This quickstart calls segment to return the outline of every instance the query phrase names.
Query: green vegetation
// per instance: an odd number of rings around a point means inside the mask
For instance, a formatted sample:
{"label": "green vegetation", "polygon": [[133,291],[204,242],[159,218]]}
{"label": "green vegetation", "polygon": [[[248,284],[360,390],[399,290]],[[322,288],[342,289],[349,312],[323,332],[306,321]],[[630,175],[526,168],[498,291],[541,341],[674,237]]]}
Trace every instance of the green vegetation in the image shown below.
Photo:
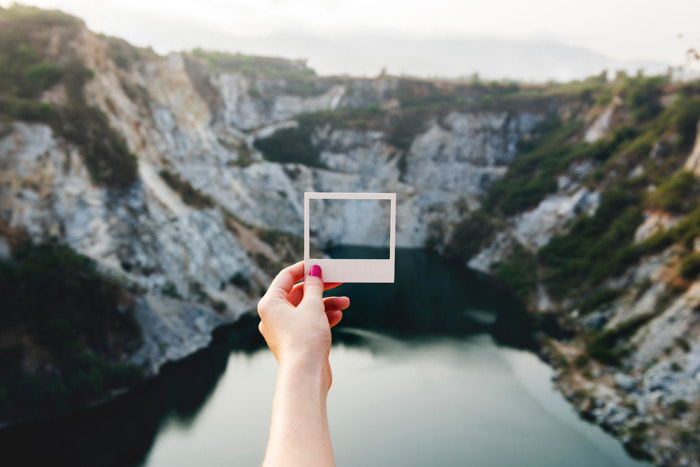
{"label": "green vegetation", "polygon": [[312,127],[318,127],[326,125],[336,128],[341,128],[363,130],[383,130],[385,125],[388,113],[377,106],[367,106],[369,107],[351,108],[315,112],[300,115],[297,119],[301,126]]}
{"label": "green vegetation", "polygon": [[[64,56],[58,59],[48,53],[51,28],[60,28],[64,41],[77,34],[83,23],[78,19],[60,12],[16,5],[7,9],[0,9],[0,114],[15,119],[47,122],[59,134],[80,147],[82,156],[93,180],[97,183],[111,188],[125,188],[136,178],[136,159],[129,151],[124,140],[110,125],[106,115],[98,109],[87,104],[83,93],[84,84],[93,74],[72,56],[73,52],[65,51]],[[60,83],[65,86],[68,102],[59,109],[41,100],[43,92]]]}
{"label": "green vegetation", "polygon": [[408,109],[396,114],[389,119],[389,130],[386,136],[386,142],[403,151],[408,151],[415,137],[424,131],[429,119],[426,111],[419,109]]}
{"label": "green vegetation", "polygon": [[101,185],[112,188],[126,188],[137,178],[137,159],[129,150],[125,141],[121,135],[112,128],[106,115],[98,108],[87,104],[84,94],[84,83],[92,76],[92,72],[77,63],[71,63],[65,67],[65,81],[69,102],[51,123],[55,130],[66,138],[79,146],[81,155],[93,180]]}
{"label": "green vegetation", "polygon": [[334,128],[345,128],[384,131],[386,142],[405,153],[409,148],[415,136],[421,132],[428,121],[429,115],[425,110],[412,108],[389,111],[382,110],[374,105],[369,107],[345,109],[333,111],[324,111],[305,114],[297,117],[298,127],[280,129],[268,137],[255,140],[255,147],[265,155],[266,159],[277,162],[290,162],[301,163],[309,166],[322,167],[320,159],[320,150],[313,137],[315,130],[328,125]]}
{"label": "green vegetation", "polygon": [[700,199],[700,182],[693,173],[682,169],[663,181],[648,197],[647,204],[650,208],[664,210],[676,214],[680,214],[688,212],[698,205],[698,199]]}
{"label": "green vegetation", "polygon": [[112,61],[120,68],[127,70],[144,58],[155,57],[156,54],[151,47],[145,48],[137,47],[122,39],[115,37],[104,35],[99,36],[107,43],[107,54]]}
{"label": "green vegetation", "polygon": [[252,284],[249,278],[245,275],[240,272],[236,272],[229,280],[229,283],[249,293],[252,291]]}
{"label": "green vegetation", "polygon": [[493,266],[493,270],[495,277],[504,282],[515,295],[525,302],[531,292],[535,287],[537,279],[537,262],[534,254],[519,244],[515,243],[513,251],[506,260]]}
{"label": "green vegetation", "polygon": [[[538,263],[541,267],[541,278],[549,293],[556,299],[575,298],[580,313],[587,313],[615,299],[621,292],[599,287],[605,279],[619,275],[643,255],[660,249],[677,241],[691,248],[694,238],[700,234],[700,212],[696,212],[700,193],[700,184],[690,173],[677,171],[687,154],[682,151],[695,138],[695,126],[700,113],[699,99],[691,93],[664,109],[660,99],[668,83],[665,77],[628,76],[622,72],[610,83],[602,75],[579,82],[548,86],[551,97],[575,96],[588,105],[607,104],[615,96],[621,96],[629,116],[607,137],[592,143],[580,142],[584,123],[573,116],[562,119],[554,115],[543,121],[534,129],[534,137],[519,142],[519,155],[509,166],[505,176],[491,185],[482,204],[483,214],[476,223],[469,214],[460,224],[447,249],[449,255],[464,261],[476,254],[493,235],[494,229],[478,228],[483,225],[493,225],[499,217],[513,215],[535,207],[548,195],[558,190],[557,177],[576,161],[588,160],[601,165],[584,182],[603,192],[601,205],[593,217],[583,214],[571,224],[569,232],[555,237],[535,255],[527,257],[520,248],[513,252],[514,258],[494,267],[494,273],[509,276],[519,296],[528,296],[535,284],[525,272],[535,270]],[[691,213],[673,229],[659,234],[642,245],[633,245],[634,233],[643,219],[642,200],[647,206],[680,214]],[[516,87],[502,90],[511,99],[547,95],[539,88]],[[659,157],[648,158],[651,148],[661,140],[665,146]],[[635,177],[626,176],[640,165],[645,170]],[[652,194],[644,193],[650,183],[659,186]]]}
{"label": "green vegetation", "polygon": [[622,291],[617,289],[612,289],[604,287],[595,290],[586,295],[579,303],[579,312],[582,314],[586,314],[599,308],[603,305],[611,302],[621,295]]}
{"label": "green vegetation", "polygon": [[568,233],[554,237],[540,252],[539,257],[544,268],[543,278],[548,291],[556,298],[571,296],[572,292],[599,284],[605,278],[619,274],[637,258],[631,245],[636,229],[643,219],[639,196],[631,190],[617,189],[604,194],[600,206],[593,217],[585,216],[576,221]]}
{"label": "green vegetation", "polygon": [[166,296],[176,299],[182,299],[182,297],[179,293],[176,286],[171,282],[169,281],[168,280],[162,288],[162,293]]}
{"label": "green vegetation", "polygon": [[563,122],[556,117],[552,117],[539,124],[535,131],[538,137],[520,144],[520,154],[509,166],[505,176],[493,183],[488,192],[485,202],[486,209],[508,215],[512,215],[535,207],[543,198],[557,189],[557,177],[568,165],[577,160],[588,159],[601,162],[609,158],[623,143],[635,134],[632,130],[625,128],[618,131],[611,137],[592,144],[571,142],[581,129],[582,123],[574,119]]}
{"label": "green vegetation", "polygon": [[568,156],[572,147],[566,143],[580,129],[580,123],[572,121],[563,124],[558,118],[553,117],[541,123],[535,131],[540,135],[536,140],[522,143],[519,149],[521,153],[509,166],[505,176],[493,183],[489,189],[485,202],[486,209],[491,212],[498,211],[505,215],[511,215],[536,206],[547,195],[554,192],[557,188],[556,174],[565,167],[567,162],[571,160]]}
{"label": "green vegetation", "polygon": [[625,444],[625,449],[629,455],[636,459],[652,462],[654,458],[644,446],[644,444],[647,440],[643,433],[633,433],[629,440]]}
{"label": "green vegetation", "polygon": [[274,162],[287,163],[299,163],[314,167],[323,167],[320,158],[320,150],[317,144],[312,139],[314,128],[313,124],[309,121],[301,119],[297,127],[282,129],[265,138],[257,139],[254,144],[256,148],[262,152],[266,159]]}
{"label": "green vegetation", "polygon": [[45,48],[47,39],[37,29],[62,24],[64,17],[60,12],[39,10],[35,8],[16,5],[8,9],[0,9],[0,113],[11,117],[29,120],[43,120],[53,115],[51,106],[38,100],[42,92],[61,81],[63,70],[61,64],[51,59],[45,58],[40,51]]}
{"label": "green vegetation", "polygon": [[26,244],[16,250],[13,259],[0,261],[0,294],[3,298],[3,311],[0,315],[0,361],[0,412],[6,416],[65,414],[87,402],[102,397],[111,389],[132,385],[141,378],[140,369],[118,361],[124,353],[134,350],[140,343],[140,332],[130,309],[131,298],[116,281],[100,275],[93,261],[76,253],[67,247],[55,244],[35,245]]}
{"label": "green vegetation", "polygon": [[700,237],[700,207],[698,207],[682,218],[683,219],[669,229],[660,231],[653,235],[645,241],[638,245],[637,249],[640,255],[647,254],[656,253],[675,243],[679,244],[685,248],[688,252],[692,251],[694,247],[694,242],[696,238]]}
{"label": "green vegetation", "polygon": [[583,354],[578,354],[574,359],[574,364],[578,369],[582,369],[586,367],[589,363],[591,358],[587,355],[582,353]]}
{"label": "green vegetation", "polygon": [[682,337],[679,337],[675,339],[675,341],[679,348],[685,352],[690,352],[691,348],[691,346],[687,339],[686,339]]}
{"label": "green vegetation", "polygon": [[[680,168],[687,157],[687,152],[690,148],[695,138],[695,127],[700,116],[700,97],[679,97],[654,118],[644,122],[635,124],[635,136],[621,146],[612,159],[601,169],[609,174],[616,174],[619,170],[626,171],[641,165],[645,170],[644,178],[647,182],[659,185]],[[655,157],[649,157],[655,145],[664,149],[656,152]]]}
{"label": "green vegetation", "polygon": [[672,402],[669,406],[674,417],[679,417],[686,413],[690,409],[690,405],[687,401],[682,399],[679,399]]}
{"label": "green vegetation", "polygon": [[200,192],[190,185],[187,181],[183,179],[177,174],[168,170],[164,169],[158,173],[161,177],[174,191],[178,193],[183,201],[190,206],[199,209],[207,209],[214,206],[212,199],[208,196]]}
{"label": "green vegetation", "polygon": [[586,338],[586,349],[589,356],[594,359],[602,363],[609,365],[618,365],[621,359],[631,351],[630,347],[624,340],[633,336],[637,330],[649,321],[654,315],[653,313],[637,315],[620,324],[616,327],[608,330],[592,332]]}
{"label": "green vegetation", "polygon": [[305,61],[299,60],[294,60],[272,57],[256,56],[216,51],[209,51],[198,48],[189,52],[190,56],[203,62],[213,72],[239,72],[254,77],[264,77],[288,79],[294,80],[314,78],[316,73],[306,65]]}
{"label": "green vegetation", "polygon": [[77,26],[81,26],[85,23],[78,18],[58,10],[45,9],[14,3],[11,7],[4,9],[0,6],[0,20],[7,21],[26,27],[37,28],[41,28]]}
{"label": "green vegetation", "polygon": [[676,105],[676,111],[674,112],[672,124],[677,130],[681,138],[681,148],[684,150],[690,150],[696,138],[697,126],[700,119],[700,98],[696,97],[691,99],[681,97]]}
{"label": "green vegetation", "polygon": [[496,231],[496,226],[491,217],[482,211],[474,211],[457,224],[446,246],[446,254],[450,257],[458,260],[463,263],[474,256],[486,243]]}
{"label": "green vegetation", "polygon": [[680,271],[683,277],[689,280],[694,280],[700,276],[700,253],[693,253],[684,258],[682,262]]}
{"label": "green vegetation", "polygon": [[633,118],[636,123],[642,123],[658,116],[663,109],[661,102],[664,87],[668,82],[668,78],[664,76],[655,76],[647,77],[640,74],[633,78],[627,78],[624,83],[622,91],[622,95],[625,103],[631,110]]}

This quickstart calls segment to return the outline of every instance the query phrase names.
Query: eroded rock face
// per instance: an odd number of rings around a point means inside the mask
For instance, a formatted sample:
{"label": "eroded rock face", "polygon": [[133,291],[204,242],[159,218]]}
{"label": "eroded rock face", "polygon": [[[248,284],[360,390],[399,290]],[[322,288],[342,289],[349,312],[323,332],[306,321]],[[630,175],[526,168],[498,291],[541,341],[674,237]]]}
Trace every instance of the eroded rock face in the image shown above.
{"label": "eroded rock face", "polygon": [[[35,243],[56,238],[95,260],[108,272],[136,285],[144,292],[136,312],[146,337],[144,348],[132,358],[154,373],[164,361],[180,358],[206,344],[212,328],[253,307],[256,298],[279,265],[297,259],[276,231],[302,235],[303,191],[397,192],[397,246],[422,247],[431,229],[447,232],[466,210],[478,206],[478,198],[493,180],[501,176],[517,153],[517,141],[544,117],[538,113],[503,111],[428,113],[409,147],[400,149],[390,144],[383,129],[319,124],[312,137],[320,152],[320,167],[266,161],[254,144],[256,140],[297,125],[295,118],[302,113],[371,106],[394,108],[400,104],[394,96],[399,82],[396,78],[316,80],[300,91],[294,82],[278,78],[254,78],[240,73],[210,72],[184,55],[150,56],[120,67],[111,59],[105,40],[84,28],[69,45],[94,74],[84,88],[87,103],[100,109],[138,159],[138,176],[127,189],[111,190],[93,183],[79,148],[56,135],[48,125],[10,122],[0,138],[1,179],[0,220],[13,228],[24,229]],[[377,228],[386,218],[386,208],[376,209],[326,209],[322,214],[325,226],[313,232],[318,244],[339,243],[378,245],[385,243],[385,230]],[[61,106],[67,97],[61,85],[46,92],[45,100]],[[193,204],[191,190],[201,201]]]}
{"label": "eroded rock face", "polygon": [[[208,344],[212,330],[251,308],[277,268],[300,257],[285,234],[302,234],[303,191],[397,192],[397,246],[422,247],[431,234],[439,245],[465,213],[475,208],[491,183],[503,175],[517,154],[517,144],[544,116],[533,111],[458,111],[426,113],[406,147],[394,144],[384,128],[322,123],[314,126],[312,139],[319,152],[318,166],[270,162],[255,148],[255,140],[298,126],[297,117],[303,113],[369,107],[397,109],[399,80],[394,78],[314,80],[309,89],[295,89],[293,82],[278,78],[255,78],[235,72],[211,72],[181,54],[147,57],[121,68],[110,58],[105,40],[85,29],[69,45],[95,74],[85,87],[86,100],[104,113],[138,159],[138,177],[127,189],[111,190],[93,183],[79,149],[53,133],[48,125],[0,121],[0,223],[25,231],[36,243],[55,238],[98,261],[102,269],[138,286],[142,292],[134,310],[143,333],[143,346],[128,358],[154,375],[165,362],[179,359]],[[634,423],[657,424],[674,400],[696,400],[700,391],[700,326],[697,311],[700,301],[697,283],[671,300],[665,274],[679,259],[673,249],[654,256],[605,285],[623,294],[584,317],[565,309],[572,322],[586,331],[611,331],[633,320],[644,320],[629,338],[636,351],[623,368],[593,367],[589,379],[559,377],[558,386],[586,413],[625,439]],[[534,252],[569,227],[577,216],[596,212],[601,194],[582,182],[594,167],[592,162],[574,163],[558,176],[557,189],[532,209],[503,220],[490,242],[468,262],[469,266],[488,272],[511,254],[516,243]],[[386,207],[347,209],[328,204],[318,214],[324,222],[313,230],[314,239],[321,245],[332,243],[383,245],[386,240]],[[609,135],[619,100],[589,117],[583,141],[592,142]],[[672,226],[676,219],[651,211],[636,234],[639,243],[660,229]],[[540,312],[562,308],[539,286],[535,306]],[[65,90],[60,86],[46,92],[44,99],[59,106],[66,100]],[[684,167],[697,174],[700,159],[697,142]],[[670,450],[663,423],[659,432],[660,459]],[[691,427],[691,415],[680,415],[673,428]],[[0,258],[10,255],[10,243],[0,235]],[[649,157],[660,157],[668,148],[656,143]],[[192,191],[201,199],[193,204]],[[632,173],[643,173],[641,164]]]}
{"label": "eroded rock face", "polygon": [[157,295],[148,295],[138,300],[136,305],[135,316],[141,328],[144,344],[130,358],[131,362],[145,369],[148,374],[157,374],[161,366],[167,362],[179,360],[208,345],[211,341],[213,329],[229,322],[231,318],[225,314],[212,313],[211,309],[205,306],[193,303],[188,303]]}
{"label": "eroded rock face", "polygon": [[[597,291],[609,297],[590,309],[577,309],[569,297],[553,301],[540,282],[528,298],[530,309],[535,312],[552,312],[572,330],[572,337],[563,340],[547,339],[542,351],[558,372],[555,384],[576,405],[580,412],[616,435],[634,452],[643,452],[662,465],[694,465],[699,462],[697,438],[688,435],[697,431],[700,371],[697,342],[700,337],[699,293],[700,281],[680,277],[679,268],[688,251],[676,245],[638,260],[624,272],[600,285]],[[498,219],[497,229],[486,243],[467,263],[470,267],[491,273],[512,255],[516,247],[526,249],[535,256],[556,235],[566,233],[576,218],[594,215],[600,204],[601,193],[582,181],[595,169],[595,161],[572,163],[557,179],[557,191],[545,197],[536,207],[509,217]],[[684,219],[682,215],[656,210],[647,210],[631,241],[638,246],[656,234],[675,227]],[[583,141],[592,142],[610,136],[615,107],[620,104],[615,102],[595,115],[589,115],[591,123],[581,137]],[[662,141],[651,145],[648,157],[653,160],[669,153],[668,143]],[[697,174],[698,141],[684,163],[684,168]],[[645,169],[639,164],[630,171],[629,177],[641,176]],[[597,350],[591,343],[600,338]],[[692,242],[697,252],[698,239]],[[596,351],[609,354],[593,356]],[[531,271],[536,276],[543,271]]]}
{"label": "eroded rock face", "polygon": [[[191,331],[182,334],[182,339],[141,352],[133,359],[153,373],[165,362],[174,358],[181,358],[208,343],[212,329],[254,306],[254,299],[248,292],[232,285],[229,280],[236,274],[251,278],[251,282],[267,277],[251,261],[234,236],[227,230],[224,217],[218,209],[198,210],[189,208],[171,193],[171,202],[144,177],[127,190],[117,192],[94,186],[76,148],[55,138],[51,129],[44,124],[28,124],[15,122],[10,133],[0,140],[0,157],[3,162],[0,177],[3,189],[0,193],[0,209],[7,224],[25,230],[34,242],[39,243],[56,238],[82,253],[95,259],[108,274],[121,276],[155,295],[136,308],[137,319],[143,324],[146,347],[153,347],[151,337],[161,333],[148,327],[158,319]],[[212,302],[222,302],[227,311],[213,311]],[[176,295],[180,300],[157,299],[164,294]],[[160,337],[167,340],[167,332]]]}
{"label": "eroded rock face", "polygon": [[[300,235],[302,227],[302,195],[304,191],[366,191],[397,192],[398,212],[412,221],[398,223],[397,246],[423,247],[431,223],[439,223],[446,229],[462,215],[464,206],[473,208],[489,184],[504,173],[508,163],[516,156],[516,145],[522,134],[530,132],[543,116],[535,113],[494,112],[451,113],[442,118],[429,121],[405,153],[391,146],[381,131],[328,127],[318,129],[313,139],[321,151],[321,161],[327,168],[312,168],[297,164],[267,163],[253,145],[254,140],[294,124],[292,118],[302,113],[372,105],[391,106],[391,93],[397,86],[396,78],[380,78],[375,80],[351,79],[319,87],[317,94],[293,95],[279,79],[254,79],[237,73],[212,73],[207,76],[207,95],[202,90],[201,78],[192,80],[185,57],[175,54],[147,61],[126,72],[108,64],[110,60],[91,58],[92,63],[103,63],[102,71],[111,76],[93,80],[88,88],[90,99],[108,114],[113,125],[127,135],[129,146],[158,173],[161,169],[173,170],[196,189],[211,197],[222,207],[247,223]],[[321,231],[319,241],[352,241],[356,243],[375,243],[371,237],[324,238]],[[122,89],[143,89],[148,101],[134,103]],[[88,48],[94,56],[107,53],[97,43]],[[330,222],[355,223],[356,219],[341,219],[328,212]],[[241,163],[244,152],[253,164]],[[95,42],[93,37],[83,37],[84,42]],[[103,96],[110,96],[110,105]]]}

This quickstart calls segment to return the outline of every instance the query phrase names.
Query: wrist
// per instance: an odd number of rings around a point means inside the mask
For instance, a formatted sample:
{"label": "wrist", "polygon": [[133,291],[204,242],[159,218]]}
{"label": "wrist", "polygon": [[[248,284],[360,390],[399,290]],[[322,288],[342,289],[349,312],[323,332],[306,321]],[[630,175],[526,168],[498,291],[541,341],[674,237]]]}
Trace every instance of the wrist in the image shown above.
{"label": "wrist", "polygon": [[327,359],[312,358],[301,354],[291,355],[279,361],[278,377],[296,385],[302,385],[320,389],[322,394],[327,394],[330,384],[330,368]]}

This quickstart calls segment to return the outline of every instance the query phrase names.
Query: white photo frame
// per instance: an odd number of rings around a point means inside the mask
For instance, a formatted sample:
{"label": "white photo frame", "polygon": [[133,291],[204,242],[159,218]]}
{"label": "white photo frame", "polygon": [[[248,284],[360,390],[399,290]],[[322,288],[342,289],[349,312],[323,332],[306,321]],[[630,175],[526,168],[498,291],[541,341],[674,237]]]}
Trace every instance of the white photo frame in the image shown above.
{"label": "white photo frame", "polygon": [[[322,269],[323,278],[324,282],[380,283],[393,283],[395,275],[395,242],[396,220],[396,193],[360,193],[310,192],[304,192],[304,264],[305,276],[309,273],[310,267],[314,264],[319,265]],[[389,259],[346,259],[310,258],[310,220],[309,203],[310,199],[349,200],[390,200],[389,249]]]}

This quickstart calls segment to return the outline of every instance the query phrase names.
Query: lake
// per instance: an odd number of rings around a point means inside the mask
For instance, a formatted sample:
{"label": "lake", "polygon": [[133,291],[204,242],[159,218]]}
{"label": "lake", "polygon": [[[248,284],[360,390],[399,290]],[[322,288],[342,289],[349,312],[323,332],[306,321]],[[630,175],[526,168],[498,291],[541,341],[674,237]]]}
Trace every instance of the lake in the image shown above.
{"label": "lake", "polygon": [[[349,295],[353,302],[342,323],[334,330],[334,345],[330,356],[335,380],[329,396],[329,418],[338,466],[633,466],[644,465],[630,458],[617,441],[598,427],[585,422],[552,386],[552,370],[527,349],[531,343],[527,323],[518,304],[503,289],[483,277],[421,250],[396,250],[396,284],[347,284],[335,292]],[[0,448],[5,461],[17,458],[17,465],[46,463],[66,465],[136,466],[250,466],[260,464],[265,446],[275,375],[275,362],[259,336],[255,317],[245,317],[237,324],[218,330],[210,347],[183,361],[167,366],[159,377],[131,394],[104,405],[64,419],[19,425],[0,431]],[[330,254],[352,257],[358,251],[345,247]]]}

